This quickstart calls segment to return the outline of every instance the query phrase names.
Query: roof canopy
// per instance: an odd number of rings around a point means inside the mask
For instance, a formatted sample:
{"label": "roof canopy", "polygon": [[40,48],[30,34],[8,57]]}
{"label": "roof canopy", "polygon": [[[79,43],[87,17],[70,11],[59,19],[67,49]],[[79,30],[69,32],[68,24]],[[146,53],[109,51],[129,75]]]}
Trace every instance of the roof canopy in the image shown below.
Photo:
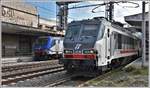
{"label": "roof canopy", "polygon": [[27,35],[36,36],[45,36],[49,35],[54,36],[64,36],[61,34],[59,34],[55,32],[47,31],[32,27],[19,25],[5,22],[2,22],[2,33],[17,34]]}
{"label": "roof canopy", "polygon": [[[138,13],[140,14],[129,15],[131,16],[126,16],[124,17],[126,22],[133,26],[141,26],[142,22],[142,13]],[[148,20],[148,12],[146,12],[145,15],[145,19],[148,23],[149,18]]]}

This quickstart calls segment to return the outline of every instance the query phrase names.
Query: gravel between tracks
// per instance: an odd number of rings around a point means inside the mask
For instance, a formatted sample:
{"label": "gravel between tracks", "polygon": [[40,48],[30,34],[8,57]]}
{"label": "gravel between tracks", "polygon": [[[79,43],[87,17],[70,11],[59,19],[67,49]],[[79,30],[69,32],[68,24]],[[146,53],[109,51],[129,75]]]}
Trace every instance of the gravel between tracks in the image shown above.
{"label": "gravel between tracks", "polygon": [[88,77],[79,76],[71,78],[71,80],[65,82],[55,87],[76,87],[86,82],[87,81],[92,79],[94,77]]}
{"label": "gravel between tracks", "polygon": [[[61,83],[57,85],[54,86],[57,87],[74,87],[79,85],[87,81],[88,80],[93,79],[90,77],[91,78],[83,77],[71,77],[74,75],[66,74],[66,71],[61,71],[63,72],[53,73],[55,74],[50,74],[34,78],[25,80],[26,81],[20,81],[16,83],[13,83],[8,85],[4,85],[2,86],[9,87],[52,87],[49,85],[59,82],[59,80],[63,80],[64,79],[64,82]],[[65,79],[66,79],[68,80],[65,81]]]}

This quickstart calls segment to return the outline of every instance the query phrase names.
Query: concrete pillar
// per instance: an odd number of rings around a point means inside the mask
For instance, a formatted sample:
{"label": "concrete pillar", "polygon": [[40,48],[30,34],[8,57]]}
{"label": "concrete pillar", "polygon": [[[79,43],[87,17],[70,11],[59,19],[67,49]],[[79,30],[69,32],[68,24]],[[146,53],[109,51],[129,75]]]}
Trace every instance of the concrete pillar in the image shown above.
{"label": "concrete pillar", "polygon": [[142,67],[144,67],[146,58],[146,32],[145,25],[146,27],[145,21],[146,23],[145,18],[145,2],[143,0],[142,5],[142,50],[143,48],[142,53]]}
{"label": "concrete pillar", "polygon": [[[148,39],[149,43],[149,48],[148,46],[149,49],[148,54],[150,54],[150,1],[149,2],[149,11],[148,15],[149,21],[148,19],[149,23],[148,26],[149,24],[148,28],[149,32],[148,30],[149,34],[149,39],[148,37],[149,41]],[[150,63],[150,55],[148,57],[149,65]],[[150,72],[150,68],[149,66],[149,70]],[[149,83],[150,85],[150,80]],[[149,77],[150,77],[150,76],[149,75]]]}

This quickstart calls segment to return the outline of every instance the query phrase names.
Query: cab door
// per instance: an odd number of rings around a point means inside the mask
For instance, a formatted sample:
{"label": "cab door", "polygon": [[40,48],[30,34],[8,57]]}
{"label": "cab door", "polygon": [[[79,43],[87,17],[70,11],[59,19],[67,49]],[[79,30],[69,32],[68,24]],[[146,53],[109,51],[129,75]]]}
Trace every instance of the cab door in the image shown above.
{"label": "cab door", "polygon": [[106,43],[107,47],[107,50],[106,48],[107,54],[107,59],[110,59],[111,51],[111,40],[110,36],[111,38],[110,34],[110,30],[111,29],[107,28],[107,45]]}

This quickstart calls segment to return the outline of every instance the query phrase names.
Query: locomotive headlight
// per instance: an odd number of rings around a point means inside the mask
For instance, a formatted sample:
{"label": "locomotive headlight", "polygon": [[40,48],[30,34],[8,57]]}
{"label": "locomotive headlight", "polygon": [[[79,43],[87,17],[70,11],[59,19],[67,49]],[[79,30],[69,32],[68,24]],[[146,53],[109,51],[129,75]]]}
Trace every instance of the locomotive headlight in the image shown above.
{"label": "locomotive headlight", "polygon": [[64,50],[64,53],[67,54],[72,54],[73,52],[73,50]]}
{"label": "locomotive headlight", "polygon": [[94,54],[96,52],[93,50],[83,50],[83,53],[86,54]]}
{"label": "locomotive headlight", "polygon": [[92,50],[90,50],[90,53],[94,53],[94,51]]}

